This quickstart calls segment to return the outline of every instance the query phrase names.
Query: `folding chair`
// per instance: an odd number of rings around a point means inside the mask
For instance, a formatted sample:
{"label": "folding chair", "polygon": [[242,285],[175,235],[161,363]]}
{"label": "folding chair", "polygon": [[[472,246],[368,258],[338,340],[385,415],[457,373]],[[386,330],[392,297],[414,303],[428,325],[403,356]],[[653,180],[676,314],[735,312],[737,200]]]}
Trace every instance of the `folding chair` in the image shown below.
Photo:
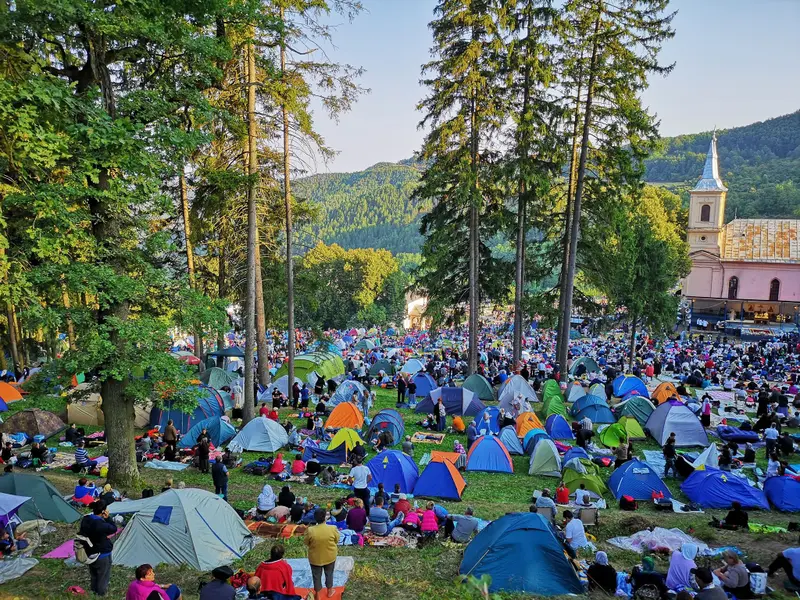
{"label": "folding chair", "polygon": [[592,507],[590,508],[581,508],[580,510],[579,517],[584,526],[595,526],[598,524],[599,516],[599,509]]}

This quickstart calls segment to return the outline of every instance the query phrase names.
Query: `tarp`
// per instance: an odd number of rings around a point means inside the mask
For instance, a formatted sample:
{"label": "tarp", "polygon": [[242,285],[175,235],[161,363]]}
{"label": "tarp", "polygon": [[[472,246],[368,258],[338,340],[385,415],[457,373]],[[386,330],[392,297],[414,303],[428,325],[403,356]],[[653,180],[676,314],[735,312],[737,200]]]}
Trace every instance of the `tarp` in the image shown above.
{"label": "tarp", "polygon": [[544,426],[535,414],[531,412],[519,414],[516,420],[516,432],[518,437],[524,438],[529,431],[533,429],[544,429]]}
{"label": "tarp", "polygon": [[37,435],[42,435],[47,439],[62,430],[66,427],[59,417],[50,412],[34,408],[27,408],[9,417],[0,426],[0,432],[8,434],[20,432],[24,432],[31,438]]}
{"label": "tarp", "polygon": [[490,592],[516,592],[540,596],[583,594],[583,587],[554,533],[552,526],[542,515],[534,513],[512,513],[501,517],[491,523],[472,540],[465,550],[458,573],[481,578],[484,574],[491,577]]}
{"label": "tarp", "polygon": [[767,478],[764,484],[764,492],[767,498],[772,505],[779,510],[785,512],[800,512],[800,481],[788,476],[776,476]]}
{"label": "tarp", "polygon": [[82,515],[64,500],[59,491],[46,479],[39,475],[16,473],[6,473],[0,477],[0,492],[10,494],[30,497],[31,499],[20,507],[18,513],[21,520],[25,521],[39,519],[70,523],[77,521]]}
{"label": "tarp", "polygon": [[460,501],[466,483],[461,475],[451,462],[446,461],[431,461],[425,468],[416,483],[414,490],[414,497],[428,497],[454,501]]}
{"label": "tarp", "polygon": [[602,406],[607,407],[609,406],[605,398],[593,395],[586,395],[574,403],[570,410],[570,415],[575,416],[582,410],[591,406]]}
{"label": "tarp", "polygon": [[413,380],[417,387],[416,394],[417,399],[423,399],[429,396],[432,391],[438,387],[432,376],[424,372],[419,372],[413,376]]}
{"label": "tarp", "polygon": [[[341,357],[337,352],[329,351],[316,351],[297,355],[294,362],[295,372],[295,377],[307,383],[313,383],[309,381],[309,376],[316,372],[320,376],[326,380],[334,378],[345,373],[345,368]],[[288,374],[288,363],[284,362],[274,375],[274,380]]]}
{"label": "tarp", "polygon": [[614,471],[609,478],[608,487],[615,498],[619,499],[624,495],[630,496],[637,500],[651,500],[653,492],[662,492],[665,498],[671,498],[670,490],[655,471],[648,465],[638,459],[633,459],[626,462]]}
{"label": "tarp", "polygon": [[593,358],[584,356],[580,356],[572,364],[568,373],[573,376],[578,377],[584,374],[600,373],[601,369]]}
{"label": "tarp", "polygon": [[370,460],[366,465],[369,469],[372,476],[370,486],[375,487],[380,483],[384,483],[384,490],[393,491],[395,484],[399,484],[401,493],[413,493],[419,474],[418,468],[412,457],[395,450],[384,450]]}
{"label": "tarp", "polygon": [[606,424],[615,423],[616,419],[610,409],[607,405],[592,405],[581,409],[575,416],[576,421],[587,417],[595,424]]}
{"label": "tarp", "polygon": [[339,385],[334,393],[326,404],[328,408],[333,408],[337,406],[341,403],[350,401],[354,393],[356,393],[360,407],[368,393],[365,386],[359,382],[352,380],[345,380]]}
{"label": "tarp", "polygon": [[644,426],[652,413],[654,412],[655,407],[650,400],[641,396],[634,396],[623,403],[617,404],[612,410],[618,418],[625,416],[633,417],[640,425]]}
{"label": "tarp", "polygon": [[474,373],[466,378],[462,385],[462,387],[471,391],[477,395],[479,399],[485,402],[494,400],[494,391],[489,381],[483,376],[477,373]]}
{"label": "tarp", "polygon": [[33,558],[19,555],[13,558],[6,558],[0,562],[0,585],[20,577],[28,571],[39,564],[39,561]]}
{"label": "tarp", "polygon": [[374,439],[382,430],[387,429],[391,432],[395,444],[402,442],[405,435],[404,421],[400,413],[393,409],[382,409],[372,420],[367,435],[368,440]]}
{"label": "tarp", "polygon": [[283,427],[277,422],[262,416],[253,419],[241,429],[229,444],[230,450],[238,454],[244,450],[256,452],[275,452],[288,444],[288,435]]}
{"label": "tarp", "polygon": [[680,401],[670,400],[659,405],[649,418],[645,425],[645,429],[662,447],[672,432],[676,434],[676,446],[680,447],[701,446],[706,447],[709,443],[707,435],[700,422],[691,410]]}
{"label": "tarp", "polygon": [[516,429],[510,425],[503,428],[500,432],[499,437],[510,454],[515,455],[523,455],[523,447],[516,433]]}
{"label": "tarp", "polygon": [[563,416],[553,414],[546,419],[545,428],[550,437],[554,439],[574,439],[574,435],[571,426]]}
{"label": "tarp", "polygon": [[529,475],[533,475],[557,477],[561,477],[561,462],[559,454],[553,442],[548,439],[542,439],[536,445],[531,456],[529,466]]}
{"label": "tarp", "polygon": [[344,402],[336,406],[329,416],[324,427],[334,429],[346,427],[359,430],[363,427],[364,419],[363,414],[360,408],[350,402]]}
{"label": "tarp", "polygon": [[674,384],[670,382],[663,382],[656,387],[651,396],[651,400],[656,404],[659,404],[668,400],[673,397],[679,398],[679,395]]}
{"label": "tarp", "polygon": [[206,490],[191,488],[170,490],[146,499],[112,503],[108,508],[110,515],[135,513],[114,544],[112,559],[114,565],[133,567],[146,563],[156,566],[160,564],[188,565],[197,570],[209,571],[219,566],[228,565],[240,559],[258,544],[258,540],[247,528],[232,506],[220,497]]}
{"label": "tarp", "polygon": [[479,471],[490,472],[513,473],[513,463],[508,451],[498,437],[494,436],[480,436],[475,440],[471,446],[467,456],[467,471]]}
{"label": "tarp", "polygon": [[453,387],[440,387],[430,392],[430,395],[418,404],[416,408],[416,413],[433,413],[439,398],[441,398],[446,408],[448,415],[467,416],[475,416],[486,407],[473,392],[463,388]]}
{"label": "tarp", "polygon": [[696,503],[705,508],[730,509],[732,501],[738,501],[745,508],[769,510],[769,504],[766,497],[762,491],[749,485],[746,479],[725,472],[717,469],[708,468],[703,470],[696,470],[681,484],[681,489],[691,501]]}
{"label": "tarp", "polygon": [[150,413],[150,427],[160,426],[162,432],[167,424],[168,420],[172,419],[177,430],[182,433],[186,432],[197,422],[216,416],[224,416],[224,403],[218,391],[208,386],[200,385],[198,405],[191,414],[179,410],[172,401],[166,401],[162,407],[154,406]]}
{"label": "tarp", "polygon": [[649,398],[649,392],[646,386],[642,380],[635,376],[630,374],[620,375],[613,380],[613,396],[622,397],[632,391],[638,392],[641,396]]}
{"label": "tarp", "polygon": [[233,382],[238,378],[238,375],[217,367],[211,367],[203,372],[200,377],[200,381],[204,384],[217,390],[220,390],[224,387],[230,387]]}
{"label": "tarp", "polygon": [[178,448],[192,448],[196,443],[197,438],[201,433],[206,427],[211,443],[218,448],[236,436],[236,429],[226,420],[220,417],[212,417],[197,423],[187,432],[182,437],[178,444]]}
{"label": "tarp", "polygon": [[543,412],[546,417],[552,414],[559,414],[566,417],[567,412],[563,396],[558,382],[552,379],[548,379],[545,383],[543,389]]}
{"label": "tarp", "polygon": [[[475,424],[480,435],[491,434],[498,435],[500,430],[499,421],[500,412],[498,407],[494,406],[490,406],[485,408],[478,413],[475,418]],[[488,426],[485,423],[485,415],[489,415]]]}
{"label": "tarp", "polygon": [[516,397],[521,395],[523,399],[531,403],[537,402],[537,395],[529,383],[520,375],[515,374],[508,378],[499,386],[497,397],[501,407],[511,406],[511,404]]}
{"label": "tarp", "polygon": [[576,381],[571,384],[568,388],[567,397],[567,401],[573,403],[586,395],[586,390],[580,382]]}

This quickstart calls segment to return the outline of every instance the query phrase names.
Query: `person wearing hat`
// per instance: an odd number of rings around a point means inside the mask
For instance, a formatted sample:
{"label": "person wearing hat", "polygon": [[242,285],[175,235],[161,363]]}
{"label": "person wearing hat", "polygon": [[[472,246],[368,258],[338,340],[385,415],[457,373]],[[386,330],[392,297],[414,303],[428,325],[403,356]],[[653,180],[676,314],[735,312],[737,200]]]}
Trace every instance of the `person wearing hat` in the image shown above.
{"label": "person wearing hat", "polygon": [[214,569],[211,574],[214,579],[203,586],[200,591],[200,600],[234,600],[236,593],[234,587],[227,582],[234,574],[233,570],[228,566],[222,566]]}
{"label": "person wearing hat", "polygon": [[703,567],[699,567],[691,570],[691,574],[695,575],[695,581],[699,590],[694,600],[727,600],[728,596],[723,589],[714,585],[713,580],[713,575],[710,569]]}

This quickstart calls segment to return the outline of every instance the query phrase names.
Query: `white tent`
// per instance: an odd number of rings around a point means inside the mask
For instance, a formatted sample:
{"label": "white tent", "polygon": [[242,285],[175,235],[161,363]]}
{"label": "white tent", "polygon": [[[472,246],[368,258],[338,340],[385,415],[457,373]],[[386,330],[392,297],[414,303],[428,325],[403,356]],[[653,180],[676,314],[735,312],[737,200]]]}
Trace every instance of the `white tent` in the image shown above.
{"label": "white tent", "polygon": [[112,503],[108,508],[110,515],[136,513],[115,542],[112,557],[112,564],[134,567],[147,563],[155,566],[162,563],[176,565],[186,564],[200,571],[209,571],[217,567],[239,560],[261,540],[251,533],[233,508],[225,500],[206,490],[189,488],[180,490],[169,490],[156,496],[140,500]]}
{"label": "white tent", "polygon": [[[585,396],[586,396],[586,392],[583,386],[580,382],[576,381],[569,386],[569,390],[567,396],[567,401],[572,403]],[[604,395],[600,397],[605,397]]]}
{"label": "white tent", "polygon": [[500,387],[498,391],[498,407],[505,408],[507,412],[511,407],[514,400],[518,395],[522,395],[523,399],[529,402],[537,402],[538,400],[535,392],[528,382],[520,375],[513,375],[506,380]]}
{"label": "white tent", "polygon": [[275,452],[288,443],[288,435],[283,427],[277,422],[262,416],[252,419],[245,427],[244,426],[228,445],[232,452],[239,453],[245,450],[257,452]]}
{"label": "white tent", "polygon": [[692,467],[696,470],[703,470],[707,468],[711,468],[718,469],[719,467],[717,447],[715,443],[711,443],[692,463]]}
{"label": "white tent", "polygon": [[[289,382],[288,375],[284,375],[276,380],[267,387],[265,391],[258,395],[258,400],[264,402],[271,402],[273,390],[277,388],[286,398],[290,398]],[[304,382],[295,376],[295,382],[299,384],[302,389]]]}

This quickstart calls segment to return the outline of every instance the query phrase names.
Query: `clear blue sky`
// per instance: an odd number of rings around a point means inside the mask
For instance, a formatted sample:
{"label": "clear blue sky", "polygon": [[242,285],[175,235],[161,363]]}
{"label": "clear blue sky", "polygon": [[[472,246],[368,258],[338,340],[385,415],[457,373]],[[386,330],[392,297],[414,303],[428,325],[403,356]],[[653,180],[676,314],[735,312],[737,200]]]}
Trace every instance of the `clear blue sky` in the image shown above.
{"label": "clear blue sky", "polygon": [[[666,44],[661,55],[664,63],[676,62],[675,69],[667,78],[655,78],[643,98],[661,120],[661,134],[667,136],[748,124],[800,109],[800,0],[673,0],[671,4],[678,14],[673,22],[677,34]],[[435,0],[362,0],[367,10],[350,23],[339,17],[332,17],[330,22],[338,24],[334,37],[335,47],[327,51],[331,59],[367,69],[360,83],[372,90],[335,124],[318,112],[316,124],[330,146],[340,153],[330,164],[317,164],[317,171],[356,171],[382,161],[394,162],[409,157],[420,145],[423,133],[416,128],[421,116],[414,108],[425,92],[419,84],[421,65],[428,60],[431,38],[427,27]]]}

